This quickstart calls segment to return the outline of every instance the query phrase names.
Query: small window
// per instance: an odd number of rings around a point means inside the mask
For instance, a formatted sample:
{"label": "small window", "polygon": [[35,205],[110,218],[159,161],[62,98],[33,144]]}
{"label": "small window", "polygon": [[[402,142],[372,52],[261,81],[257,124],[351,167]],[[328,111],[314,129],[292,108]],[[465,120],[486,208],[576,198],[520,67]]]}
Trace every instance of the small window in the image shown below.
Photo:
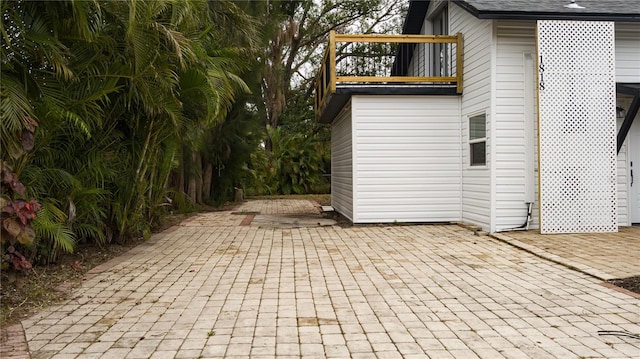
{"label": "small window", "polygon": [[483,114],[475,116],[469,118],[469,133],[470,155],[470,166],[482,166],[486,165],[486,114]]}

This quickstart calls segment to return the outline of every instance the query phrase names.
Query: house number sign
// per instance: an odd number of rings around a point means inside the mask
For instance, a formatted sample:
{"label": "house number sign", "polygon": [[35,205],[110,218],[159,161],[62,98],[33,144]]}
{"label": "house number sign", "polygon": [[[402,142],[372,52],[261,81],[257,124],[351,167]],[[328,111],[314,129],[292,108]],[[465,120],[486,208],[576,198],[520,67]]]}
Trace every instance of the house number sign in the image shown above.
{"label": "house number sign", "polygon": [[545,87],[544,86],[544,67],[543,58],[541,55],[539,58],[539,87],[540,91],[543,91]]}

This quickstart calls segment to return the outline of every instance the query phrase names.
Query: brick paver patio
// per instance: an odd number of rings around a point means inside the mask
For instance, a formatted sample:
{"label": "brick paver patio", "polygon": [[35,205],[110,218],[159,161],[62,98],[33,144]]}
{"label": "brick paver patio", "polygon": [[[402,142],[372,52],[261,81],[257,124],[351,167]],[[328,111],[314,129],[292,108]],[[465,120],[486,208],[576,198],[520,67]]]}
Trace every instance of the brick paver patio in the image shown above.
{"label": "brick paver patio", "polygon": [[556,260],[604,280],[634,276],[640,275],[640,227],[620,227],[618,233],[598,234],[575,234],[541,235],[538,231],[512,232],[496,235],[511,243],[552,260]]}
{"label": "brick paver patio", "polygon": [[[335,227],[325,226],[282,228],[256,225],[241,212],[279,212],[273,203],[249,202],[234,211],[204,214],[155,236],[134,255],[100,268],[77,291],[72,299],[22,322],[33,358],[45,358],[419,358],[627,358],[640,356],[640,341],[635,338],[597,334],[600,329],[640,333],[640,300],[604,286],[598,279],[545,260],[489,237],[479,237],[456,225]],[[286,214],[307,210],[314,205],[306,201],[286,202]]]}

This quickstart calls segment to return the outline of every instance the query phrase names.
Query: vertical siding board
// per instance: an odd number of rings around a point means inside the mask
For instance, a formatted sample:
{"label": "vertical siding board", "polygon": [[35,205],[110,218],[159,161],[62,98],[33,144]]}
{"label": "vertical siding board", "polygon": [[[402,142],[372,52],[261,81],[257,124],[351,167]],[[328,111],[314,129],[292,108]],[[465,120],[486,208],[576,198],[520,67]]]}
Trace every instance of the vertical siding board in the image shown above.
{"label": "vertical siding board", "polygon": [[331,168],[331,183],[332,205],[336,211],[353,221],[353,169],[351,103],[347,103],[344,108],[332,123],[331,134],[331,151],[332,155]]}
{"label": "vertical siding board", "polygon": [[353,107],[353,133],[358,134],[354,139],[354,182],[357,188],[354,199],[354,211],[357,223],[424,222],[460,221],[460,195],[459,96],[404,96],[358,95],[352,97]]}

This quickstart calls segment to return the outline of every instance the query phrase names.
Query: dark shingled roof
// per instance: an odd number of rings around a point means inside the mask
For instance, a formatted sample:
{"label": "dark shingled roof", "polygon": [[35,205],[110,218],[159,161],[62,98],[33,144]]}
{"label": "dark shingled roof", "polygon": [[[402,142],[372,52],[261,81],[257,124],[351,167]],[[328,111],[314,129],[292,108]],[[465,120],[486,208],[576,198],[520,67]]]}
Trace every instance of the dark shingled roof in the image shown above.
{"label": "dark shingled roof", "polygon": [[[534,20],[586,20],[632,22],[640,22],[640,0],[576,0],[576,3],[584,8],[573,9],[565,7],[572,0],[452,0],[459,6],[478,18],[483,19],[511,19]],[[419,34],[430,0],[411,0],[402,33],[409,34]]]}
{"label": "dark shingled roof", "polygon": [[477,17],[483,19],[546,19],[569,20],[590,20],[613,21],[640,21],[640,0],[576,0],[577,4],[583,7],[577,9],[565,7],[571,0],[454,0],[455,3]]}

